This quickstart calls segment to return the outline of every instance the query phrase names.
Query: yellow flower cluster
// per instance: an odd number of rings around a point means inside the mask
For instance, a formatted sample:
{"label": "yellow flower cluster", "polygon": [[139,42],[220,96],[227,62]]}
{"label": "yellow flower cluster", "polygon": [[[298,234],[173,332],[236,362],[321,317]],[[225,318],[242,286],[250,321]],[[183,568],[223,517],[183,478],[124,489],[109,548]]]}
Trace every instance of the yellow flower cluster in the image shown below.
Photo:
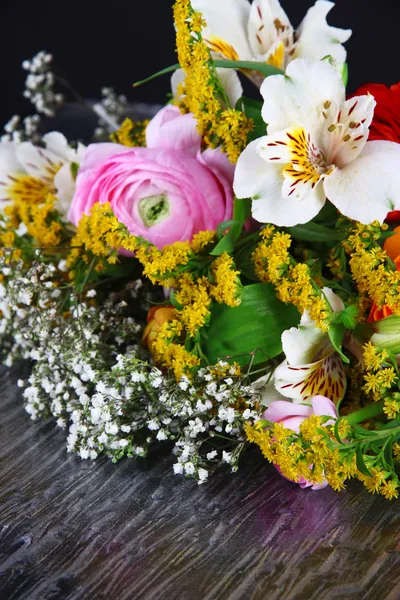
{"label": "yellow flower cluster", "polygon": [[375,346],[371,342],[367,342],[363,347],[363,354],[364,368],[369,371],[370,370],[377,371],[388,361],[389,355],[386,349],[381,349]]}
{"label": "yellow flower cluster", "polygon": [[[364,345],[363,350],[364,367],[366,371],[364,378],[365,384],[363,388],[366,393],[371,393],[374,400],[376,401],[380,400],[387,390],[391,388],[394,384],[398,383],[398,377],[393,367],[388,364],[389,353],[384,349],[375,348],[370,341]],[[389,403],[386,410],[393,413],[393,408]]]}
{"label": "yellow flower cluster", "polygon": [[387,479],[385,474],[382,470],[375,468],[370,469],[371,476],[361,474],[357,474],[357,478],[362,481],[367,490],[371,493],[377,493],[384,496],[386,499],[390,500],[398,498],[399,493],[398,491],[399,483],[393,479]]}
{"label": "yellow flower cluster", "polygon": [[235,265],[232,257],[228,253],[224,253],[212,263],[211,272],[214,278],[216,284],[211,287],[210,294],[218,303],[227,305],[232,308],[240,305],[240,297],[241,287],[239,277],[240,271],[235,270]]}
{"label": "yellow flower cluster", "polygon": [[390,398],[386,398],[384,404],[383,411],[389,420],[390,419],[396,419],[399,417],[400,409],[400,401],[394,397]]}
{"label": "yellow flower cluster", "polygon": [[134,122],[130,119],[126,118],[121,125],[119,129],[110,135],[110,139],[112,142],[127,146],[128,147],[142,147],[146,145],[146,128],[149,122],[149,120]]}
{"label": "yellow flower cluster", "polygon": [[[132,252],[136,250],[140,243],[135,236],[131,235],[125,226],[118,221],[113,212],[109,203],[97,203],[93,205],[90,215],[83,215],[78,225],[76,234],[71,242],[71,250],[68,256],[67,263],[71,269],[80,258],[84,263],[89,263],[88,251],[95,257],[101,258],[110,264],[115,264],[118,260],[118,249],[123,248]],[[104,264],[100,261],[95,268],[100,271],[104,268]],[[70,276],[74,279],[74,272],[71,270]]]}
{"label": "yellow flower cluster", "polygon": [[178,280],[178,287],[175,293],[175,297],[177,301],[182,307],[177,316],[184,326],[190,337],[194,337],[199,329],[207,323],[210,315],[209,309],[211,302],[209,291],[210,285],[206,277],[200,277],[194,280],[191,274],[185,272]]}
{"label": "yellow flower cluster", "polygon": [[206,276],[195,277],[190,273],[185,273],[175,278],[175,298],[182,308],[176,313],[191,338],[195,337],[199,329],[207,324],[210,316],[210,306],[213,299],[220,303],[232,307],[238,306],[240,302],[241,285],[238,276],[240,272],[235,270],[233,259],[226,252],[211,263],[210,271],[214,279],[212,284]]}
{"label": "yellow flower cluster", "polygon": [[357,470],[355,460],[347,461],[343,460],[336,448],[332,449],[331,438],[320,433],[324,423],[321,417],[314,415],[303,421],[300,427],[300,435],[278,423],[274,423],[272,427],[265,429],[261,421],[252,426],[248,422],[245,427],[247,439],[259,446],[265,458],[278,467],[283,475],[289,479],[296,482],[305,479],[315,484],[321,484],[325,479],[334,490],[339,491],[344,488],[344,480],[357,475]]}
{"label": "yellow flower cluster", "polygon": [[56,247],[60,245],[62,241],[62,226],[58,219],[55,207],[57,200],[52,194],[48,194],[44,200],[40,203],[31,203],[25,200],[21,197],[15,200],[13,204],[5,207],[4,212],[9,222],[10,227],[16,227],[19,222],[23,222],[27,229],[27,232],[34,240],[35,245],[39,247]]}
{"label": "yellow flower cluster", "polygon": [[356,223],[344,245],[346,251],[350,256],[349,264],[353,278],[361,294],[372,299],[380,309],[385,305],[395,314],[400,315],[400,272],[396,270],[394,263],[390,260],[385,251],[381,249],[377,242],[381,236],[381,231],[387,229],[386,225],[381,226],[377,221],[368,226]]}
{"label": "yellow flower cluster", "polygon": [[292,303],[302,315],[306,309],[320,330],[327,331],[329,326],[328,320],[332,310],[322,291],[313,279],[308,266],[303,263],[296,264],[288,251],[291,244],[291,238],[289,234],[276,232],[274,226],[267,226],[260,232],[261,240],[253,254],[253,260],[256,273],[261,281],[269,282],[274,285],[277,297],[285,304]]}
{"label": "yellow flower cluster", "polygon": [[189,242],[176,242],[170,245],[166,245],[160,251],[157,247],[150,245],[141,245],[137,250],[136,256],[144,267],[143,274],[149,278],[155,284],[161,284],[167,287],[171,287],[175,285],[176,281],[176,276],[179,269],[187,264],[192,254],[192,250]]}
{"label": "yellow flower cluster", "polygon": [[229,107],[229,102],[217,76],[209,50],[201,35],[204,22],[200,14],[194,11],[189,0],[176,0],[174,7],[177,49],[179,62],[185,73],[185,79],[179,90],[180,98],[179,102],[182,110],[193,113],[197,119],[199,132],[203,136],[205,144],[210,147],[216,147],[221,145],[231,161],[235,163],[247,144],[247,138],[254,125],[253,121],[241,112]]}
{"label": "yellow flower cluster", "polygon": [[[334,490],[339,491],[343,489],[346,480],[354,477],[362,481],[367,489],[373,493],[378,493],[389,499],[398,498],[398,481],[388,478],[388,474],[374,468],[370,468],[371,476],[366,476],[358,470],[356,460],[356,453],[345,446],[341,450],[333,435],[332,426],[324,426],[322,417],[313,415],[303,421],[300,427],[300,434],[286,428],[280,423],[275,423],[270,427],[264,428],[264,424],[261,420],[253,425],[246,423],[245,430],[248,441],[258,445],[266,459],[278,467],[283,475],[294,482],[298,482],[305,479],[314,484],[321,484],[325,479]],[[339,434],[342,440],[350,433],[351,427],[344,418],[339,425]]]}
{"label": "yellow flower cluster", "polygon": [[152,346],[153,356],[156,364],[171,369],[178,382],[184,375],[190,379],[194,368],[200,366],[200,359],[189,351],[181,344],[175,341],[181,337],[183,330],[182,324],[177,319],[163,324],[159,333]]}

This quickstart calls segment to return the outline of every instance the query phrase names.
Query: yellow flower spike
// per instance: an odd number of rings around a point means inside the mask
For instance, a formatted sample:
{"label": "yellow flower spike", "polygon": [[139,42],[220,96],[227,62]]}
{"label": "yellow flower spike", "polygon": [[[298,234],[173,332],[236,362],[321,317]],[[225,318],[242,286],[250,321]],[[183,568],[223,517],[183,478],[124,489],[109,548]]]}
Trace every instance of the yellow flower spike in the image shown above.
{"label": "yellow flower spike", "polygon": [[220,145],[234,164],[247,144],[248,135],[254,126],[254,122],[243,113],[227,106],[223,90],[220,85],[211,58],[210,51],[201,35],[201,31],[205,24],[200,13],[194,11],[189,0],[176,0],[174,7],[174,16],[176,32],[176,41],[179,63],[185,74],[185,81],[180,85],[179,92],[181,97],[178,103],[183,112],[190,112],[194,114],[198,123],[198,130],[207,146],[214,148]]}
{"label": "yellow flower spike", "polygon": [[306,309],[309,313],[311,318],[321,330],[328,331],[330,311],[330,306],[322,292],[311,276],[309,268],[305,263],[294,264],[294,261],[288,251],[291,245],[291,238],[289,234],[279,232],[275,233],[274,227],[268,225],[260,234],[261,240],[252,256],[256,273],[261,281],[269,282],[274,285],[277,297],[283,302],[294,304],[302,315]]}
{"label": "yellow flower spike", "polygon": [[211,295],[219,304],[225,304],[230,307],[235,307],[240,305],[240,295],[241,289],[239,277],[240,271],[234,270],[234,262],[232,257],[228,253],[224,253],[214,261],[211,267],[211,271],[215,279],[215,284],[211,290]]}
{"label": "yellow flower spike", "polygon": [[126,118],[117,131],[113,132],[110,136],[110,141],[129,147],[142,147],[146,145],[146,128],[150,120],[146,120],[138,122],[134,122],[130,119]]}
{"label": "yellow flower spike", "polygon": [[398,498],[399,494],[398,487],[399,489],[399,482],[395,480],[391,479],[392,480],[387,480],[383,482],[382,486],[379,489],[379,493],[389,500],[396,499]]}

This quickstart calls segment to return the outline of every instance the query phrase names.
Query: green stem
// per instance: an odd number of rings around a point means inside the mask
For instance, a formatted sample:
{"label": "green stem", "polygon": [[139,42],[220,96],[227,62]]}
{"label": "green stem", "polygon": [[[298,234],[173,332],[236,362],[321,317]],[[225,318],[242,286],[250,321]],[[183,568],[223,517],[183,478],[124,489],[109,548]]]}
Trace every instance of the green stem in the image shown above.
{"label": "green stem", "polygon": [[350,425],[354,425],[366,420],[377,416],[383,413],[384,400],[371,404],[345,417],[347,421],[348,421]]}

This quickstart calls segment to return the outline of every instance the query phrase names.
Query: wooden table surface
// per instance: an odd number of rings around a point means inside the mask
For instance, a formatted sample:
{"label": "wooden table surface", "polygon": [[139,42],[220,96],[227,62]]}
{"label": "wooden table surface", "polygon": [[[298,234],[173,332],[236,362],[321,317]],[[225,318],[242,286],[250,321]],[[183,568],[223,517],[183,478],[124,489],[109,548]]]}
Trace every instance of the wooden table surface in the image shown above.
{"label": "wooden table surface", "polygon": [[207,600],[368,598],[397,600],[400,596],[400,542],[399,501],[390,502],[368,495],[357,483],[339,495],[329,489],[319,492],[301,489],[282,478],[260,458],[256,449],[245,456],[243,468],[237,475],[227,473],[215,476],[203,487],[173,475],[171,471],[172,458],[160,453],[146,460],[127,459],[116,465],[106,460],[83,461],[65,452],[65,434],[51,422],[31,422],[24,410],[20,391],[15,384],[19,374],[15,370],[0,373],[1,407],[0,432],[0,597],[9,600],[24,598],[31,600],[86,599],[152,599]]}

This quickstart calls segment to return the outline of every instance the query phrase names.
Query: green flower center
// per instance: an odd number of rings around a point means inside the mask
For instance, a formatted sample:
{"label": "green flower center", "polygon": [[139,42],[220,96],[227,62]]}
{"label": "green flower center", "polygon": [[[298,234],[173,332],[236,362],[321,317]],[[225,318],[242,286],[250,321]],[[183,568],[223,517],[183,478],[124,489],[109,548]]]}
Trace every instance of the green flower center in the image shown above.
{"label": "green flower center", "polygon": [[139,214],[145,226],[150,227],[155,226],[170,216],[170,206],[167,194],[161,194],[159,195],[150,196],[140,200],[138,207]]}

